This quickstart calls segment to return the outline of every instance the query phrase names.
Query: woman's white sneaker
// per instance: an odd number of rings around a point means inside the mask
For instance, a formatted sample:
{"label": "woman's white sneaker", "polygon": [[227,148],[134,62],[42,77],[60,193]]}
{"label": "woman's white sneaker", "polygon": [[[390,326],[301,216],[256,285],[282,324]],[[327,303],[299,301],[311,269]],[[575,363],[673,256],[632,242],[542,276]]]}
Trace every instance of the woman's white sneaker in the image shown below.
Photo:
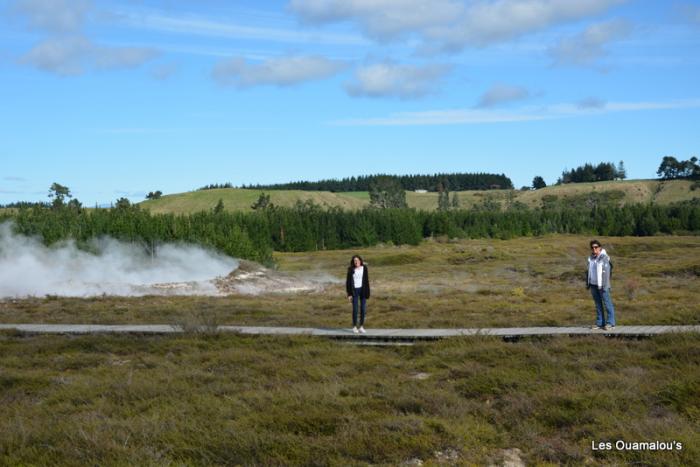
{"label": "woman's white sneaker", "polygon": [[363,334],[366,334],[366,331],[362,325],[359,329],[359,332]]}
{"label": "woman's white sneaker", "polygon": [[358,328],[355,325],[352,330],[354,334],[358,334],[359,332]]}

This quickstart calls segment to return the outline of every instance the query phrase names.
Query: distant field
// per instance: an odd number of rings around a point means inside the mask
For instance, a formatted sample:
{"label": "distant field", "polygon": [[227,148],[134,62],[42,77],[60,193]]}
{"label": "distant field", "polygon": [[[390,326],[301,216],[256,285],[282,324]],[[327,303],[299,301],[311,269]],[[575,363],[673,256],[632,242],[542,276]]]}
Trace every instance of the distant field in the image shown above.
{"label": "distant field", "polygon": [[623,202],[627,204],[632,203],[641,203],[668,204],[700,197],[700,190],[693,191],[691,187],[693,182],[685,180],[662,181],[652,180],[627,180],[625,181],[615,181],[581,184],[570,184],[550,187],[540,190],[521,192],[518,199],[528,205],[534,207],[541,204],[543,195],[551,195],[566,197],[580,195],[593,192],[622,191],[624,195]]}
{"label": "distant field", "polygon": [[272,191],[241,189],[212,189],[163,196],[161,199],[143,201],[140,205],[154,213],[170,213],[181,214],[213,209],[220,199],[223,202],[225,209],[231,211],[251,211],[251,205],[255,203],[263,191],[270,196],[271,203],[280,206],[291,207],[298,201],[310,200],[317,204],[330,207],[337,206],[348,210],[360,209],[367,204],[369,199],[365,192],[366,200],[340,193],[288,190]]}
{"label": "distant field", "polygon": [[[592,300],[582,281],[589,237],[580,235],[552,235],[543,237],[526,237],[509,240],[480,239],[443,242],[426,240],[417,246],[379,246],[354,250],[335,250],[295,253],[274,253],[279,271],[309,277],[336,277],[339,283],[329,285],[324,292],[309,294],[232,295],[223,297],[119,297],[101,296],[87,299],[56,297],[0,300],[0,313],[6,322],[117,324],[179,323],[199,319],[201,313],[221,324],[340,327],[348,325],[348,304],[344,297],[344,273],[352,254],[357,253],[366,258],[371,270],[373,296],[370,302],[371,326],[386,328],[499,327],[522,326],[573,326],[593,323]],[[600,237],[615,263],[613,296],[617,305],[620,324],[700,324],[700,237],[694,236]]]}
{"label": "distant field", "polygon": [[[616,192],[621,204],[638,203],[654,203],[663,205],[700,197],[700,190],[691,190],[692,181],[678,180],[662,182],[654,180],[627,180],[619,181],[553,186],[538,190],[521,191],[517,190],[465,191],[456,192],[459,199],[460,207],[468,209],[486,202],[495,202],[505,207],[510,203],[519,202],[531,208],[541,207],[545,196],[554,197],[561,200],[593,194]],[[139,204],[154,213],[188,213],[212,209],[221,198],[226,210],[233,211],[250,211],[252,205],[264,190],[236,189],[214,189],[167,195],[158,200],[148,200]],[[266,190],[272,203],[279,206],[291,207],[298,201],[310,200],[322,206],[331,207],[337,206],[349,210],[361,209],[369,204],[369,196],[367,192],[347,192],[339,193],[293,190]],[[434,210],[437,206],[438,193],[406,192],[408,207],[425,210]]]}

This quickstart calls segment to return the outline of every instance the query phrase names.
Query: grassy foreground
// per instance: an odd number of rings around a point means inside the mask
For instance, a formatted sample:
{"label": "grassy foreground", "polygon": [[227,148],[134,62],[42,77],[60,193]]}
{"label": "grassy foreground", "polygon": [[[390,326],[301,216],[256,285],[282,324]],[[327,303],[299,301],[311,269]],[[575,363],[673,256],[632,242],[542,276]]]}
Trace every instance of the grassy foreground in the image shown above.
{"label": "grassy foreground", "polygon": [[[489,338],[453,339],[407,347],[373,348],[352,346],[324,339],[253,337],[229,335],[164,337],[104,336],[22,336],[0,333],[0,465],[403,465],[463,465],[499,463],[514,458],[529,464],[609,465],[634,463],[640,465],[696,465],[700,455],[700,391],[700,336],[662,336],[642,341],[598,337],[527,340],[512,344]],[[681,450],[592,450],[592,443],[616,441],[681,443]]]}
{"label": "grassy foreground", "polygon": [[[700,455],[700,335],[661,336],[642,340],[615,339],[602,336],[526,339],[510,344],[494,338],[457,338],[405,347],[360,347],[325,339],[228,335],[134,336],[29,336],[0,332],[0,465],[420,465],[487,465],[519,460],[528,465],[696,465]],[[369,263],[373,290],[368,316],[369,327],[458,327],[592,324],[594,316],[592,301],[582,282],[588,237],[560,236],[506,240],[432,240],[415,247],[380,246],[359,251]],[[323,293],[214,297],[121,297],[3,299],[0,304],[2,322],[230,324],[348,327],[350,315],[342,281],[352,251],[276,254],[280,271],[337,278]],[[620,324],[700,324],[700,238],[696,237],[600,238],[614,260],[613,293]],[[617,450],[616,443],[681,443],[682,450]],[[610,450],[593,450],[592,443],[613,443]]]}

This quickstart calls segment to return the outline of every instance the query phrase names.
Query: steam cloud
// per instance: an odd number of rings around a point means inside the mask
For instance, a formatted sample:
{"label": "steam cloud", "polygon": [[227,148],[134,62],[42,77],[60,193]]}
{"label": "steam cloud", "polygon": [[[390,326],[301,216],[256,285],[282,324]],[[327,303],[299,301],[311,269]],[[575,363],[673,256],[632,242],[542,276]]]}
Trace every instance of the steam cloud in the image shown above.
{"label": "steam cloud", "polygon": [[167,244],[159,247],[156,256],[152,258],[138,245],[124,243],[107,237],[94,239],[90,245],[91,253],[78,249],[73,241],[66,241],[48,248],[38,239],[13,233],[11,222],[0,224],[0,297],[19,297],[52,295],[71,296],[119,295],[124,296],[157,295],[220,295],[212,280],[218,276],[225,276],[238,267],[238,260],[196,246]]}

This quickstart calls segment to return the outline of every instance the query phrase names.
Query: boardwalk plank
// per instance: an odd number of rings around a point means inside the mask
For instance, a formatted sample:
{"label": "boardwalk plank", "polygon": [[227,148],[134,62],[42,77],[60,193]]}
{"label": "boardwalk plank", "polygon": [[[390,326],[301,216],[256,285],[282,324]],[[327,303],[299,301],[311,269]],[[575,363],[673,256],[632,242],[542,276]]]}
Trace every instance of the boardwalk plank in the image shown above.
{"label": "boardwalk plank", "polygon": [[[687,333],[700,333],[700,325],[651,325],[649,326],[619,326],[610,331],[600,330],[593,330],[586,326],[552,327],[473,328],[439,329],[368,329],[367,334],[356,335],[348,328],[316,328],[249,326],[219,326],[215,331],[253,335],[305,335],[340,338],[345,337],[353,337],[373,339],[435,339],[459,336],[476,336],[481,335],[507,337],[565,335],[610,335],[643,336],[678,332]],[[142,325],[46,324],[0,324],[0,330],[13,330],[26,333],[41,334],[74,334],[107,333],[161,334],[182,333],[186,331],[176,326],[160,324]],[[211,331],[211,328],[202,328],[201,331]]]}

